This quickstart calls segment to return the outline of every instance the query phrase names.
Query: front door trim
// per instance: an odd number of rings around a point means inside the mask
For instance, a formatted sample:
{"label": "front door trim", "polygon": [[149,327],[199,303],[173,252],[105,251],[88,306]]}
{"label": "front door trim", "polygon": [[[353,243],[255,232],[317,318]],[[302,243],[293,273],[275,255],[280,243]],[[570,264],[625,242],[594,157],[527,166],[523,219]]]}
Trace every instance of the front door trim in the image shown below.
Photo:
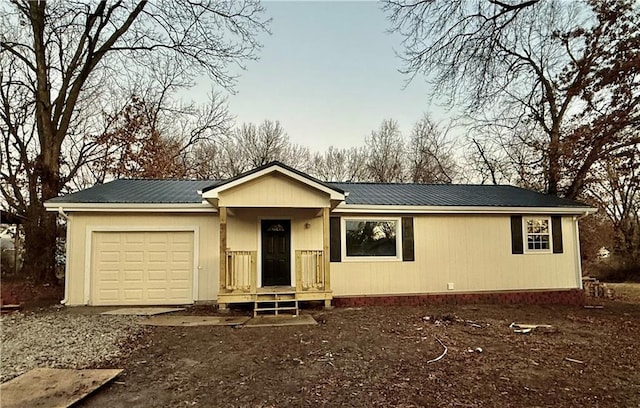
{"label": "front door trim", "polygon": [[294,228],[293,218],[289,216],[279,216],[275,215],[273,216],[268,216],[258,217],[257,228],[257,235],[258,239],[256,263],[257,261],[257,278],[256,287],[259,288],[263,287],[262,280],[262,220],[288,220],[290,223],[290,270],[291,274],[290,279],[292,286],[295,286],[295,258],[294,253],[295,243],[293,230]]}

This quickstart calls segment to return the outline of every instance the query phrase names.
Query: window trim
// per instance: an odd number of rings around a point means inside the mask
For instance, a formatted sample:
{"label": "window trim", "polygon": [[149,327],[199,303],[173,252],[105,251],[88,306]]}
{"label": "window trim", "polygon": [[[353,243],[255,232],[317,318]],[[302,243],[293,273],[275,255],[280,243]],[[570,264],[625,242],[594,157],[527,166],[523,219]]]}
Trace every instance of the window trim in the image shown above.
{"label": "window trim", "polygon": [[[391,216],[392,217],[376,216],[357,216],[353,217],[341,217],[341,260],[344,262],[382,262],[397,261],[402,262],[402,222],[401,217]],[[349,221],[393,221],[396,225],[396,256],[347,256],[346,240],[347,234],[346,222]]]}
{"label": "window trim", "polygon": [[[552,221],[550,216],[522,216],[522,224],[523,232],[522,236],[523,240],[523,254],[553,254],[553,232]],[[529,233],[527,227],[527,220],[546,220],[548,224],[549,248],[547,249],[529,249],[528,245],[528,241]]]}

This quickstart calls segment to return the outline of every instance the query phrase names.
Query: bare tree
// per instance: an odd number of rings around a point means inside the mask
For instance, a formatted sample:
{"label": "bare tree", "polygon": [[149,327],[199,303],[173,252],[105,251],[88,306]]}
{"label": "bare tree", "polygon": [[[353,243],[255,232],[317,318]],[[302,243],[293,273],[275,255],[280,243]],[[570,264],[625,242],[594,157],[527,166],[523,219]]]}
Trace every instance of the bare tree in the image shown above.
{"label": "bare tree", "polygon": [[381,122],[380,128],[376,131],[372,131],[370,136],[366,138],[367,154],[366,168],[368,173],[368,178],[375,182],[400,182],[404,181],[404,176],[405,158],[404,141],[396,121],[391,119],[386,119]]}
{"label": "bare tree", "polygon": [[408,162],[409,166],[408,172],[410,180],[417,183],[451,183],[457,172],[457,168],[453,154],[453,145],[447,138],[447,132],[441,129],[432,121],[428,115],[426,115],[415,124],[412,133],[407,149]]}
{"label": "bare tree", "polygon": [[310,153],[309,148],[291,143],[289,138],[284,129],[278,121],[265,120],[259,125],[251,123],[245,123],[229,132],[215,142],[210,142],[196,149],[196,162],[194,166],[197,170],[197,176],[202,177],[224,178],[233,177],[252,169],[274,161],[278,161],[307,172],[310,168]]}
{"label": "bare tree", "polygon": [[[44,211],[43,202],[58,195],[82,165],[82,161],[66,163],[63,148],[66,141],[77,137],[76,158],[82,158],[83,142],[91,123],[84,108],[97,105],[108,96],[102,92],[105,83],[122,84],[150,69],[164,66],[163,62],[169,61],[180,66],[180,82],[187,83],[197,75],[207,75],[224,86],[231,87],[234,81],[227,71],[228,64],[238,64],[248,58],[254,58],[259,45],[256,40],[256,32],[266,29],[261,6],[254,0],[226,2],[209,1],[191,2],[169,0],[124,2],[44,1],[15,0],[0,5],[0,19],[4,28],[0,37],[0,63],[3,68],[1,103],[5,109],[2,132],[8,152],[2,167],[2,193],[14,210],[26,216],[25,231],[26,254],[24,270],[43,279],[54,280],[53,266],[56,224],[55,215]],[[20,171],[28,172],[26,176],[17,176]]]}
{"label": "bare tree", "polygon": [[640,144],[629,148],[609,158],[606,162],[599,164],[587,189],[587,197],[601,208],[612,224],[614,231],[614,239],[613,252],[619,259],[634,265],[640,265]]}
{"label": "bare tree", "polygon": [[[436,0],[419,2],[390,0],[384,3],[394,30],[404,35],[404,52],[405,72],[413,75],[424,73],[430,75],[438,96],[445,96],[450,104],[460,107],[479,124],[501,125],[511,130],[512,145],[516,145],[522,128],[527,128],[528,162],[538,162],[545,191],[576,198],[582,190],[590,168],[601,158],[638,140],[623,139],[631,133],[618,131],[638,122],[638,81],[639,53],[635,52],[640,37],[639,10],[634,0],[567,2],[557,0],[512,2],[471,0],[461,1]],[[506,155],[514,155],[512,148]],[[620,101],[613,100],[619,95]]]}
{"label": "bare tree", "polygon": [[366,166],[367,154],[366,149],[362,147],[353,147],[340,149],[330,145],[325,152],[314,154],[312,168],[310,172],[320,179],[326,181],[348,182],[367,181],[367,176]]}
{"label": "bare tree", "polygon": [[242,147],[244,159],[249,162],[249,166],[253,168],[261,166],[275,160],[280,160],[283,156],[288,148],[289,142],[288,136],[278,121],[265,120],[264,122],[257,126],[251,123],[246,123],[236,130],[234,136],[237,144]]}

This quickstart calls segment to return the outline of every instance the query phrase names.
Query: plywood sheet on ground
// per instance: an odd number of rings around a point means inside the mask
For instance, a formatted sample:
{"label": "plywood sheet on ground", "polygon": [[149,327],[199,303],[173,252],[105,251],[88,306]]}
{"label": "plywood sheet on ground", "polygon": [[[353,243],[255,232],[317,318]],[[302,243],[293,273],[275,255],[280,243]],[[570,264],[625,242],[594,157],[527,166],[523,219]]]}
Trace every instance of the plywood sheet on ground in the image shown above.
{"label": "plywood sheet on ground", "polygon": [[247,322],[249,319],[248,317],[236,316],[223,317],[215,316],[158,316],[146,319],[142,319],[138,322],[143,325],[158,326],[232,326],[241,325]]}
{"label": "plywood sheet on ground", "polygon": [[107,315],[128,315],[149,316],[168,313],[180,311],[184,311],[186,308],[182,308],[150,307],[138,307],[136,308],[121,308],[103,312],[100,314]]}
{"label": "plywood sheet on ground", "polygon": [[114,378],[121,373],[122,369],[98,369],[84,370],[37,368],[7,382],[0,385],[1,408],[20,407],[68,407],[76,403]]}
{"label": "plywood sheet on ground", "polygon": [[298,316],[258,316],[249,320],[245,325],[247,327],[275,327],[284,326],[307,325],[313,325],[317,324],[312,315],[300,315]]}

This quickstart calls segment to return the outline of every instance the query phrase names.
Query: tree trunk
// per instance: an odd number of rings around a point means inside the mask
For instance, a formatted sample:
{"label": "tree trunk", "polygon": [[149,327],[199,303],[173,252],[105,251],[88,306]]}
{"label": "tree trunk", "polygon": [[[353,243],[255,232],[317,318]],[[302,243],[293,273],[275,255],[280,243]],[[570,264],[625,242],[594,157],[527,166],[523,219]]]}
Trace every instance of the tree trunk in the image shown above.
{"label": "tree trunk", "polygon": [[55,272],[55,256],[57,229],[55,213],[48,213],[41,203],[32,203],[27,210],[27,219],[23,225],[25,236],[25,253],[22,271],[23,276],[29,276],[41,282],[57,283]]}
{"label": "tree trunk", "polygon": [[59,175],[61,147],[66,129],[56,129],[52,120],[52,109],[46,52],[44,29],[46,21],[45,2],[29,2],[29,16],[33,31],[35,61],[36,69],[36,121],[40,145],[40,153],[36,159],[34,171],[36,180],[40,181],[40,191],[36,188],[30,190],[30,201],[27,211],[27,220],[24,224],[25,238],[25,255],[22,273],[44,282],[56,283],[55,268],[55,258],[57,231],[56,214],[47,212],[43,205],[44,201],[58,196],[61,188]]}
{"label": "tree trunk", "polygon": [[548,158],[549,161],[548,166],[548,186],[547,190],[548,194],[557,195],[559,186],[561,168],[560,167],[560,148],[559,135],[560,131],[554,125],[554,129],[551,131]]}

